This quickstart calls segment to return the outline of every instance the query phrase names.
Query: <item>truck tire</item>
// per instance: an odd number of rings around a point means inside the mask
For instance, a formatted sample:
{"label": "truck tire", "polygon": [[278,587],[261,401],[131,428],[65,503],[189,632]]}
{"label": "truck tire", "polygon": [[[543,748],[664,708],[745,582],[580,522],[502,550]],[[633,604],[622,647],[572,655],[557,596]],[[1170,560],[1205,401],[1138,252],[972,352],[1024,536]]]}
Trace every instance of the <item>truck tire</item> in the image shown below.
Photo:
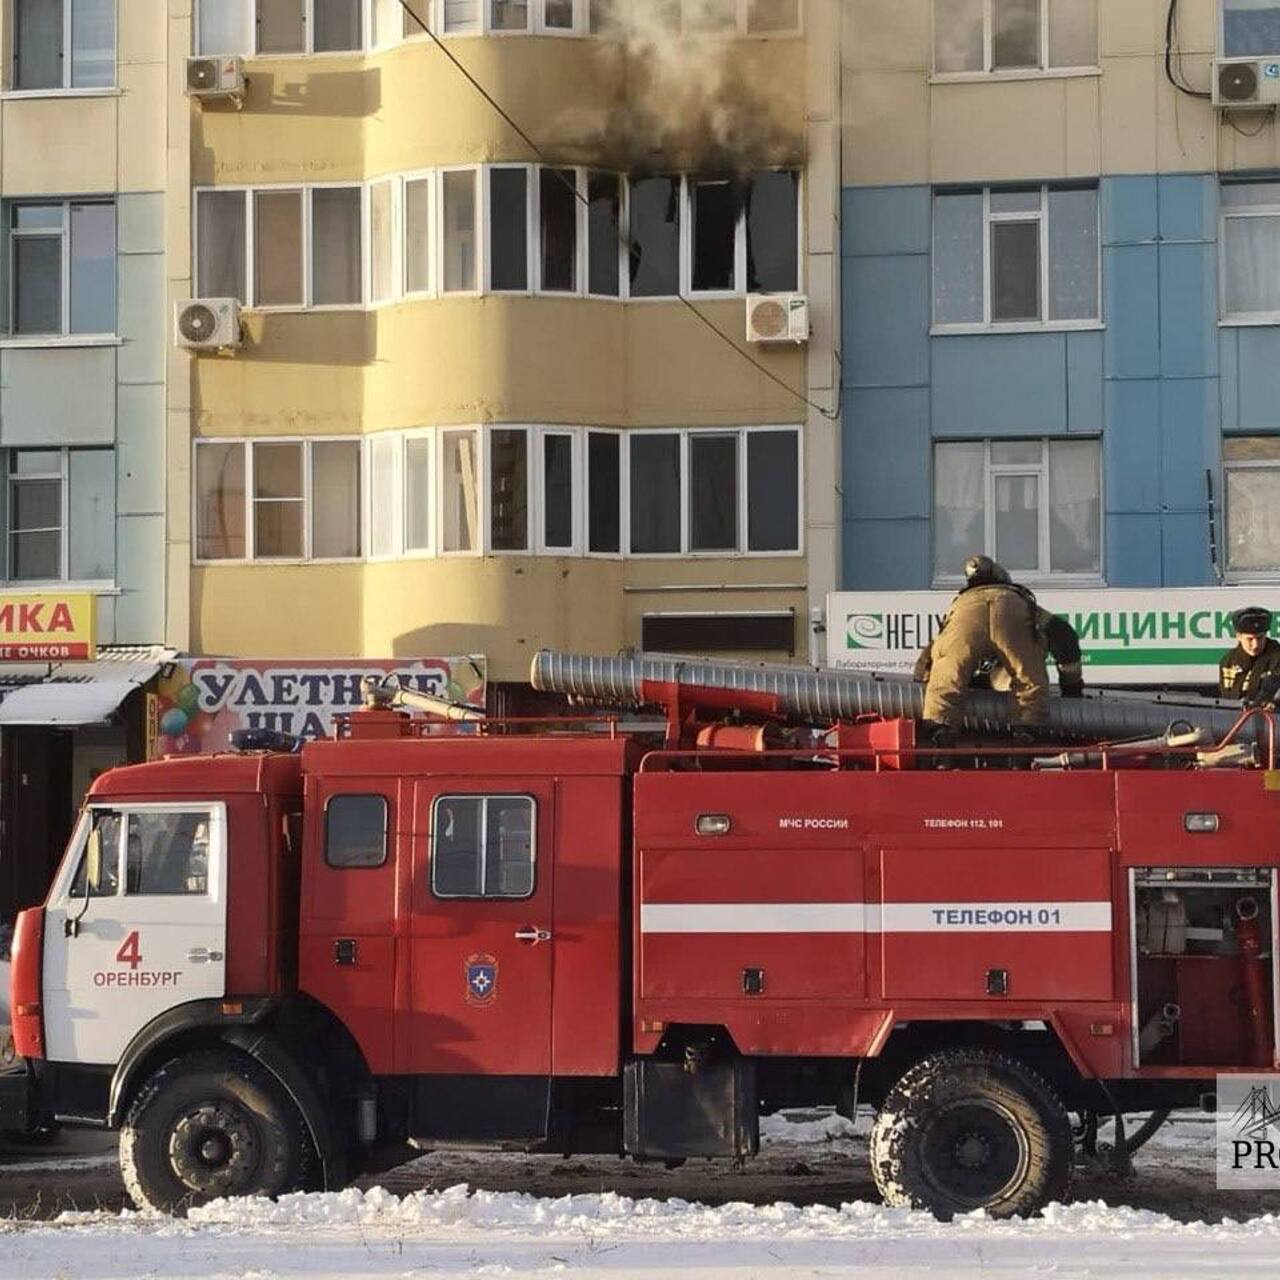
{"label": "truck tire", "polygon": [[249,1057],[225,1051],[195,1051],[169,1061],[145,1081],[129,1107],[120,1135],[120,1164],[127,1193],[138,1209],[181,1214],[188,1208],[222,1197],[255,1195],[275,1196],[308,1186],[315,1161],[314,1150],[301,1113],[270,1073]]}
{"label": "truck tire", "polygon": [[1072,1167],[1073,1141],[1068,1116],[1054,1090],[1038,1073],[1016,1059],[982,1049],[962,1049],[935,1053],[913,1065],[890,1090],[876,1118],[869,1143],[873,1177],[886,1205],[929,1210],[942,1221],[979,1208],[998,1218],[1029,1215],[1067,1194]]}

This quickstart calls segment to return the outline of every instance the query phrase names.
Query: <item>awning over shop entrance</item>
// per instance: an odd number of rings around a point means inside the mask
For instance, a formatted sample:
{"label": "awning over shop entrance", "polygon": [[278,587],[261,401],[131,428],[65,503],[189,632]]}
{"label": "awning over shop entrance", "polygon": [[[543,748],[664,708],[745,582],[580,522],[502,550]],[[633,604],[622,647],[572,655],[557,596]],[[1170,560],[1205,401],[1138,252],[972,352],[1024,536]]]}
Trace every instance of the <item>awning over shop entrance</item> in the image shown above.
{"label": "awning over shop entrance", "polygon": [[24,683],[6,693],[0,705],[0,726],[23,726],[73,727],[106,723],[133,691],[153,678],[174,655],[170,650],[150,647],[100,651],[98,661],[64,663],[53,666],[45,677]]}

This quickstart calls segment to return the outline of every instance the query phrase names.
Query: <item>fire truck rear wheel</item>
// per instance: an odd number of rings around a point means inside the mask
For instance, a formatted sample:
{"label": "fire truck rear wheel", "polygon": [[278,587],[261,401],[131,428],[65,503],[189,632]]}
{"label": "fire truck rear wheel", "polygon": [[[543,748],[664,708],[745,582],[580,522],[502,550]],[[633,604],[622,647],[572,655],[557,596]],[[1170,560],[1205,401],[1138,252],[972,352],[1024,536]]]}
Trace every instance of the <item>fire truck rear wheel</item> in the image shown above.
{"label": "fire truck rear wheel", "polygon": [[1074,1145],[1068,1115],[1052,1087],[1028,1065],[999,1053],[970,1049],[940,1052],[915,1063],[890,1090],[876,1118],[870,1141],[870,1159],[876,1184],[887,1205],[929,1210],[942,1220],[981,1208],[999,1218],[1030,1215],[1068,1192]]}
{"label": "fire truck rear wheel", "polygon": [[229,1052],[199,1051],[169,1061],[144,1083],[129,1108],[120,1136],[120,1162],[127,1193],[138,1208],[177,1214],[220,1197],[253,1195],[274,1196],[307,1186],[314,1161],[313,1148],[300,1113],[272,1076],[252,1059]]}

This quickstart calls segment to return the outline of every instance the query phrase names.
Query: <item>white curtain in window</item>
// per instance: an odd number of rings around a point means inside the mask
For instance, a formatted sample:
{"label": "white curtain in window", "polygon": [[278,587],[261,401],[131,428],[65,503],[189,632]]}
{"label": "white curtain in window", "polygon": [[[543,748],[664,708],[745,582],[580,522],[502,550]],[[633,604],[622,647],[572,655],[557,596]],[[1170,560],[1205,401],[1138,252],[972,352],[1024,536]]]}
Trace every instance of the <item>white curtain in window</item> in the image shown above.
{"label": "white curtain in window", "polygon": [[1096,441],[1052,441],[1049,446],[1050,494],[1050,570],[1064,573],[1099,573],[1101,569],[1100,542],[1100,468],[1099,447]]}
{"label": "white curtain in window", "polygon": [[1265,571],[1280,568],[1280,468],[1252,467],[1243,469],[1228,469],[1226,475],[1228,568],[1237,571]]}
{"label": "white curtain in window", "polygon": [[384,558],[399,554],[396,535],[396,496],[399,485],[399,468],[402,438],[396,433],[382,433],[372,437],[369,446],[369,467],[370,552],[375,557]]}
{"label": "white curtain in window", "polygon": [[937,324],[981,323],[984,315],[983,292],[983,198],[979,192],[938,195],[934,201],[933,251],[934,319]]}
{"label": "white curtain in window", "polygon": [[1225,220],[1223,261],[1224,279],[1224,306],[1227,315],[1280,312],[1280,216],[1251,216],[1247,217],[1229,217]]}
{"label": "white curtain in window", "polygon": [[312,557],[318,559],[355,558],[361,553],[360,462],[360,444],[356,441],[317,441],[312,444]]}
{"label": "white curtain in window", "polygon": [[384,302],[394,297],[397,291],[394,276],[394,185],[392,179],[371,184],[370,192],[371,282],[371,297],[374,302]]}
{"label": "white curtain in window", "polygon": [[251,50],[249,35],[253,0],[200,0],[198,16],[197,47],[199,53],[207,55],[236,53],[245,54]]}
{"label": "white curtain in window", "polygon": [[971,555],[985,551],[984,500],[985,451],[983,443],[938,444],[934,456],[935,532],[935,573],[941,576],[960,575],[965,560]]}

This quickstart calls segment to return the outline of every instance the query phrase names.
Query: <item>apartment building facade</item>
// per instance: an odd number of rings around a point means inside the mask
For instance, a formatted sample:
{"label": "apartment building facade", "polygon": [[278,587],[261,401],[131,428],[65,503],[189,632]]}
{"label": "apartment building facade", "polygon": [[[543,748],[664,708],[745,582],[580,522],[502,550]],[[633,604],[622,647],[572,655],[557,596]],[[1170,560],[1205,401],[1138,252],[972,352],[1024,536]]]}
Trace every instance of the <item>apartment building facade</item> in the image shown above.
{"label": "apartment building facade", "polygon": [[[169,150],[169,303],[230,298],[238,304],[239,346],[208,351],[175,345],[169,355],[168,640],[196,662],[224,660],[278,680],[287,658],[291,692],[303,674],[426,661],[449,673],[471,654],[491,684],[517,695],[541,644],[608,653],[627,645],[804,657],[839,555],[837,376],[839,12],[790,0],[685,0],[662,6],[570,0],[330,3],[325,0],[210,0],[169,6],[170,58],[242,59],[243,91],[227,97],[189,96],[183,75],[170,76],[170,109],[190,140]],[[807,296],[814,331],[806,343],[747,342],[747,296],[759,294]],[[272,727],[298,728],[284,698]],[[208,715],[212,693],[193,676]]]}
{"label": "apartment building facade", "polygon": [[[1280,86],[1280,7],[1263,0],[934,0],[852,0],[846,9],[844,104],[844,586],[859,595],[835,602],[833,656],[885,649],[866,614],[875,594],[925,616],[954,588],[965,556],[986,550],[1042,591],[1062,591],[1122,667],[1123,650],[1184,649],[1189,683],[1206,676],[1207,655],[1229,638],[1225,601],[1279,599],[1280,377],[1280,129],[1270,85]],[[1151,678],[1169,679],[1168,662],[1151,655]],[[1178,591],[1235,585],[1236,593],[1178,595]],[[934,590],[936,600],[898,594]],[[1142,660],[1127,673],[1142,683]]]}
{"label": "apartment building facade", "polygon": [[0,226],[3,236],[0,336],[0,687],[0,924],[13,908],[39,897],[87,783],[96,770],[145,755],[143,688],[162,667],[164,630],[165,359],[166,4],[158,0],[7,0],[0,9]]}

